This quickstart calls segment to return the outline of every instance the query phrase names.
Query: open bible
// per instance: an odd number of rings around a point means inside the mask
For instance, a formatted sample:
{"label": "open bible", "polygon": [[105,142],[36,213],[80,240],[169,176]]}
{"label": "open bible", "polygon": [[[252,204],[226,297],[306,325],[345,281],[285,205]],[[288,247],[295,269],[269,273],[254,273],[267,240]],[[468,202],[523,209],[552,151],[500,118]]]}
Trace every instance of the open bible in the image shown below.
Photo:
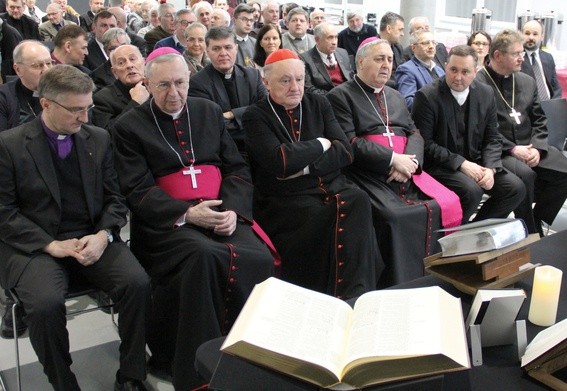
{"label": "open bible", "polygon": [[460,300],[450,295],[438,287],[375,291],[367,293],[358,298],[353,308],[339,299],[290,284],[271,277],[255,287],[223,345],[222,351],[317,385],[321,387],[343,389],[364,387],[375,384],[470,368],[469,358]]}

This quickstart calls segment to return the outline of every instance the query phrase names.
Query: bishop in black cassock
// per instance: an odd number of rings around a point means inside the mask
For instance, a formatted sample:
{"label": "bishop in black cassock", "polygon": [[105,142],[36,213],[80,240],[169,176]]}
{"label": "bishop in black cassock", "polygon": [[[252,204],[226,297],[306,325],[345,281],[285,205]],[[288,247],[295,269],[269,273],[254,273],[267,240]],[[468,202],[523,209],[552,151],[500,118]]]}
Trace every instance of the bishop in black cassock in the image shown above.
{"label": "bishop in black cassock", "polygon": [[[336,117],[353,149],[354,163],[345,171],[348,177],[369,194],[373,206],[372,210],[379,248],[386,263],[386,271],[379,285],[389,286],[423,276],[423,258],[440,250],[437,241],[441,234],[435,231],[441,227],[442,216],[448,227],[460,224],[462,215],[458,198],[455,194],[436,182],[450,197],[451,207],[441,215],[440,205],[416,185],[416,176],[421,173],[424,149],[423,139],[413,122],[402,97],[397,91],[384,85],[390,76],[392,64],[392,51],[387,41],[368,38],[371,42],[364,41],[357,56],[357,76],[332,90],[327,96],[334,110]],[[403,139],[401,149],[395,153],[389,142]],[[370,62],[376,55],[383,60],[380,64]],[[394,134],[384,136],[385,132]]]}
{"label": "bishop in black cassock", "polygon": [[[131,249],[136,254],[156,284],[163,285],[176,294],[178,305],[173,309],[178,316],[174,328],[173,384],[176,390],[188,390],[202,384],[194,368],[196,349],[204,342],[227,333],[255,284],[272,275],[274,262],[268,249],[252,230],[252,187],[250,172],[225,128],[220,106],[201,98],[187,98],[188,72],[185,61],[180,54],[167,54],[152,60],[145,82],[153,96],[151,100],[123,115],[115,124],[113,132],[117,165],[122,191],[126,196],[132,212],[131,229]],[[180,194],[191,186],[192,190],[203,192],[217,180],[221,185],[215,189],[218,195],[199,194],[193,198]],[[174,187],[167,187],[163,181],[173,177]],[[163,346],[151,346],[163,356],[167,356],[167,352],[160,352]],[[212,175],[205,174],[208,168],[214,170]]]}
{"label": "bishop in black cassock", "polygon": [[[567,198],[567,158],[556,148],[548,145],[546,121],[538,96],[536,83],[532,77],[520,72],[523,59],[523,35],[515,30],[503,30],[494,37],[492,44],[497,43],[499,50],[490,50],[490,65],[478,72],[476,78],[491,87],[496,95],[499,130],[503,137],[503,151],[502,160],[504,167],[516,174],[524,182],[527,192],[526,198],[515,211],[515,216],[524,219],[530,232],[543,234],[540,221],[551,224]],[[532,206],[536,202],[532,212]]]}
{"label": "bishop in black cassock", "polygon": [[247,131],[246,146],[255,178],[254,215],[271,237],[282,258],[282,278],[296,284],[341,298],[355,297],[375,288],[377,279],[384,266],[376,245],[368,196],[342,175],[340,170],[352,162],[352,151],[333,114],[330,106],[324,97],[307,93],[303,96],[304,65],[296,54],[287,49],[280,49],[270,55],[266,61],[265,73],[270,96],[249,107],[242,118]]}

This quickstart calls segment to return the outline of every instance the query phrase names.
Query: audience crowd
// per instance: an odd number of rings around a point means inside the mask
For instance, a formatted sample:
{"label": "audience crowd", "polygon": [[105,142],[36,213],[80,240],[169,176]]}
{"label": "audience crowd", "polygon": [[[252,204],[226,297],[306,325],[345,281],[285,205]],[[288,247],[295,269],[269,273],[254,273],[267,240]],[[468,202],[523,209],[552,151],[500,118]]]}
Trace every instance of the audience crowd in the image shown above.
{"label": "audience crowd", "polygon": [[[23,303],[16,320],[18,335],[29,328],[32,345],[54,390],[78,390],[78,383],[70,367],[69,343],[64,320],[64,298],[71,279],[81,277],[107,294],[120,310],[120,368],[116,375],[115,390],[145,390],[145,370],[167,377],[178,391],[202,386],[193,364],[197,348],[206,341],[227,334],[254,285],[273,275],[344,300],[423,276],[423,258],[439,251],[439,230],[489,218],[518,217],[525,221],[528,232],[543,235],[543,224],[552,224],[567,196],[567,157],[547,143],[548,131],[541,102],[562,97],[553,57],[542,49],[543,29],[538,20],[527,21],[521,31],[507,29],[492,35],[484,31],[473,31],[466,44],[448,48],[438,41],[427,17],[417,16],[408,21],[409,46],[401,46],[407,25],[403,16],[388,11],[374,27],[358,12],[345,13],[343,30],[328,21],[324,11],[276,1],[187,1],[187,8],[155,0],[88,0],[88,11],[80,16],[65,0],[52,0],[43,13],[32,0],[5,0],[5,13],[0,14],[2,73],[0,99],[0,283],[9,298],[1,328],[2,338],[14,338],[10,300],[14,292]],[[119,237],[130,209],[130,246]],[[148,363],[144,362],[144,340],[152,352]]]}

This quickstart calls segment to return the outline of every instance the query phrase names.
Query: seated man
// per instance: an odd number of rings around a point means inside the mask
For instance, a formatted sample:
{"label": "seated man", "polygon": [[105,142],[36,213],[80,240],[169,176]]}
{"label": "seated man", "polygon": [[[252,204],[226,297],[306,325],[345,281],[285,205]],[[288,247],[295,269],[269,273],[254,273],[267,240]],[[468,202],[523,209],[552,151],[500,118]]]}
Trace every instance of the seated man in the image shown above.
{"label": "seated man", "polygon": [[63,11],[60,5],[56,3],[51,3],[46,7],[47,15],[49,20],[40,24],[38,28],[43,41],[52,41],[59,29],[66,25],[75,24],[73,22],[63,19]]}
{"label": "seated man", "polygon": [[206,98],[218,104],[222,109],[228,132],[232,137],[241,153],[245,155],[244,139],[245,133],[242,123],[242,116],[248,106],[265,97],[266,91],[261,78],[260,73],[257,69],[236,64],[238,46],[235,35],[231,30],[225,27],[209,29],[205,37],[207,54],[211,63],[192,77],[189,92],[189,96]]}
{"label": "seated man", "polygon": [[446,188],[422,171],[423,157],[423,139],[415,126],[400,94],[385,84],[389,80],[392,67],[393,55],[389,41],[369,37],[361,44],[356,57],[357,74],[352,81],[346,82],[332,90],[327,96],[333,108],[338,121],[352,146],[354,162],[346,171],[347,176],[368,193],[373,207],[374,225],[383,259],[387,262],[385,275],[380,283],[381,287],[392,285],[423,276],[423,258],[440,250],[437,241],[441,234],[435,231],[440,228],[460,225],[462,217],[458,196]]}
{"label": "seated man", "polygon": [[326,23],[322,23],[314,27],[315,47],[300,55],[305,64],[305,87],[307,92],[317,93],[324,95],[334,87],[352,79],[353,72],[349,56],[345,49],[337,48],[337,35],[336,26]]}
{"label": "seated man", "polygon": [[126,32],[118,27],[108,29],[104,34],[101,41],[103,45],[103,49],[105,53],[109,58],[91,72],[90,76],[96,87],[96,92],[103,88],[114,83],[116,79],[112,71],[111,66],[110,56],[111,52],[120,46],[131,44],[130,38]]}
{"label": "seated man", "polygon": [[255,216],[271,237],[282,258],[282,278],[298,285],[344,299],[358,296],[376,288],[376,282],[383,268],[383,263],[376,245],[368,196],[345,178],[340,170],[352,163],[352,151],[335,119],[330,106],[324,97],[313,94],[304,94],[304,66],[297,54],[287,49],[279,49],[268,56],[264,68],[268,97],[249,107],[243,118],[246,134],[246,145],[255,177],[254,210]]}
{"label": "seated man", "polygon": [[282,47],[293,51],[299,54],[301,54],[315,47],[315,41],[312,35],[307,34],[308,22],[308,13],[301,7],[296,7],[288,12],[287,19],[288,31],[282,34]]}
{"label": "seated man", "polygon": [[[423,16],[416,16],[410,20],[408,24],[410,37],[414,34],[418,32],[427,31],[427,32],[431,31],[430,23],[428,18]],[[436,53],[433,59],[435,63],[442,67],[444,67],[447,61],[448,50],[445,45],[441,42],[437,42],[436,49]],[[403,49],[402,56],[402,63],[410,60],[413,55],[413,53],[411,49],[411,45],[409,45]]]}
{"label": "seated man", "polygon": [[[175,52],[158,56],[151,54],[146,65],[144,84],[152,95],[151,99],[124,114],[115,124],[112,131],[117,165],[122,191],[126,195],[132,212],[131,229],[131,247],[155,282],[176,292],[177,303],[175,324],[173,362],[160,363],[166,371],[173,367],[173,384],[176,390],[189,390],[202,384],[194,367],[196,349],[203,343],[227,333],[255,284],[273,275],[274,263],[269,251],[252,230],[252,187],[250,172],[225,128],[221,110],[214,102],[199,98],[187,98],[189,72],[184,58],[172,48],[161,48]],[[164,347],[152,345],[152,354]]]}
{"label": "seated man", "polygon": [[143,78],[144,60],[138,48],[133,45],[123,45],[110,52],[110,59],[112,66],[112,72],[116,78],[115,82],[99,91],[94,94],[93,98],[95,105],[93,111],[92,122],[96,125],[111,131],[115,121],[122,115],[132,108],[144,103],[149,99],[149,93],[143,83]]}
{"label": "seated man", "polygon": [[412,116],[425,141],[425,167],[430,174],[446,186],[458,194],[463,211],[463,221],[467,222],[476,210],[485,192],[491,196],[476,214],[475,221],[490,218],[505,218],[517,207],[525,196],[525,188],[521,180],[502,166],[502,141],[499,133],[494,92],[487,86],[475,80],[478,57],[475,49],[467,45],[452,47],[447,63],[445,76],[418,91],[414,100]]}
{"label": "seated man", "polygon": [[92,72],[86,67],[82,65],[88,52],[87,34],[78,25],[67,25],[59,30],[59,31],[53,40],[54,48],[51,54],[51,56],[55,64],[61,64],[72,65],[84,73],[89,74]]}
{"label": "seated man", "polygon": [[543,236],[541,221],[551,224],[565,202],[567,195],[567,158],[557,149],[548,145],[546,119],[540,104],[535,79],[520,71],[524,58],[524,37],[520,32],[513,30],[503,30],[494,37],[489,52],[490,64],[477,73],[478,80],[490,86],[493,90],[496,97],[498,129],[503,137],[503,145],[502,158],[503,166],[521,178],[525,185],[527,193],[525,198],[515,211],[515,216],[524,219],[531,234],[537,232]]}
{"label": "seated man", "polygon": [[426,85],[437,79],[445,74],[442,64],[436,64],[433,60],[435,53],[436,42],[432,33],[423,31],[416,33],[411,36],[411,49],[414,55],[410,60],[398,66],[395,72],[395,78],[397,89],[404,98],[408,108],[411,111],[416,92]]}
{"label": "seated man", "polygon": [[96,127],[85,125],[92,102],[93,83],[88,76],[71,66],[62,65],[46,70],[40,81],[38,91],[42,108],[41,117],[0,134],[0,254],[0,285],[16,291],[23,304],[31,343],[49,381],[56,390],[79,390],[79,384],[70,367],[69,339],[66,324],[65,296],[71,279],[80,276],[109,294],[120,312],[119,333],[122,340],[120,351],[120,368],[116,376],[115,390],[145,390],[145,325],[150,296],[149,277],[119,236],[120,227],[126,224],[127,207],[119,189],[108,132]]}

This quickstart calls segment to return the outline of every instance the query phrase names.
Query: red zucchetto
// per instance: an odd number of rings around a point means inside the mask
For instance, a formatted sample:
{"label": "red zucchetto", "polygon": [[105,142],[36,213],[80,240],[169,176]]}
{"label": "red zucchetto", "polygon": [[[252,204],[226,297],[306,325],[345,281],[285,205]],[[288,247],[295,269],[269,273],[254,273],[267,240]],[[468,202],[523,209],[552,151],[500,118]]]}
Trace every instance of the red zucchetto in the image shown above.
{"label": "red zucchetto", "polygon": [[266,58],[265,65],[267,65],[284,60],[291,59],[300,59],[298,55],[294,52],[288,49],[278,49],[272,53]]}

